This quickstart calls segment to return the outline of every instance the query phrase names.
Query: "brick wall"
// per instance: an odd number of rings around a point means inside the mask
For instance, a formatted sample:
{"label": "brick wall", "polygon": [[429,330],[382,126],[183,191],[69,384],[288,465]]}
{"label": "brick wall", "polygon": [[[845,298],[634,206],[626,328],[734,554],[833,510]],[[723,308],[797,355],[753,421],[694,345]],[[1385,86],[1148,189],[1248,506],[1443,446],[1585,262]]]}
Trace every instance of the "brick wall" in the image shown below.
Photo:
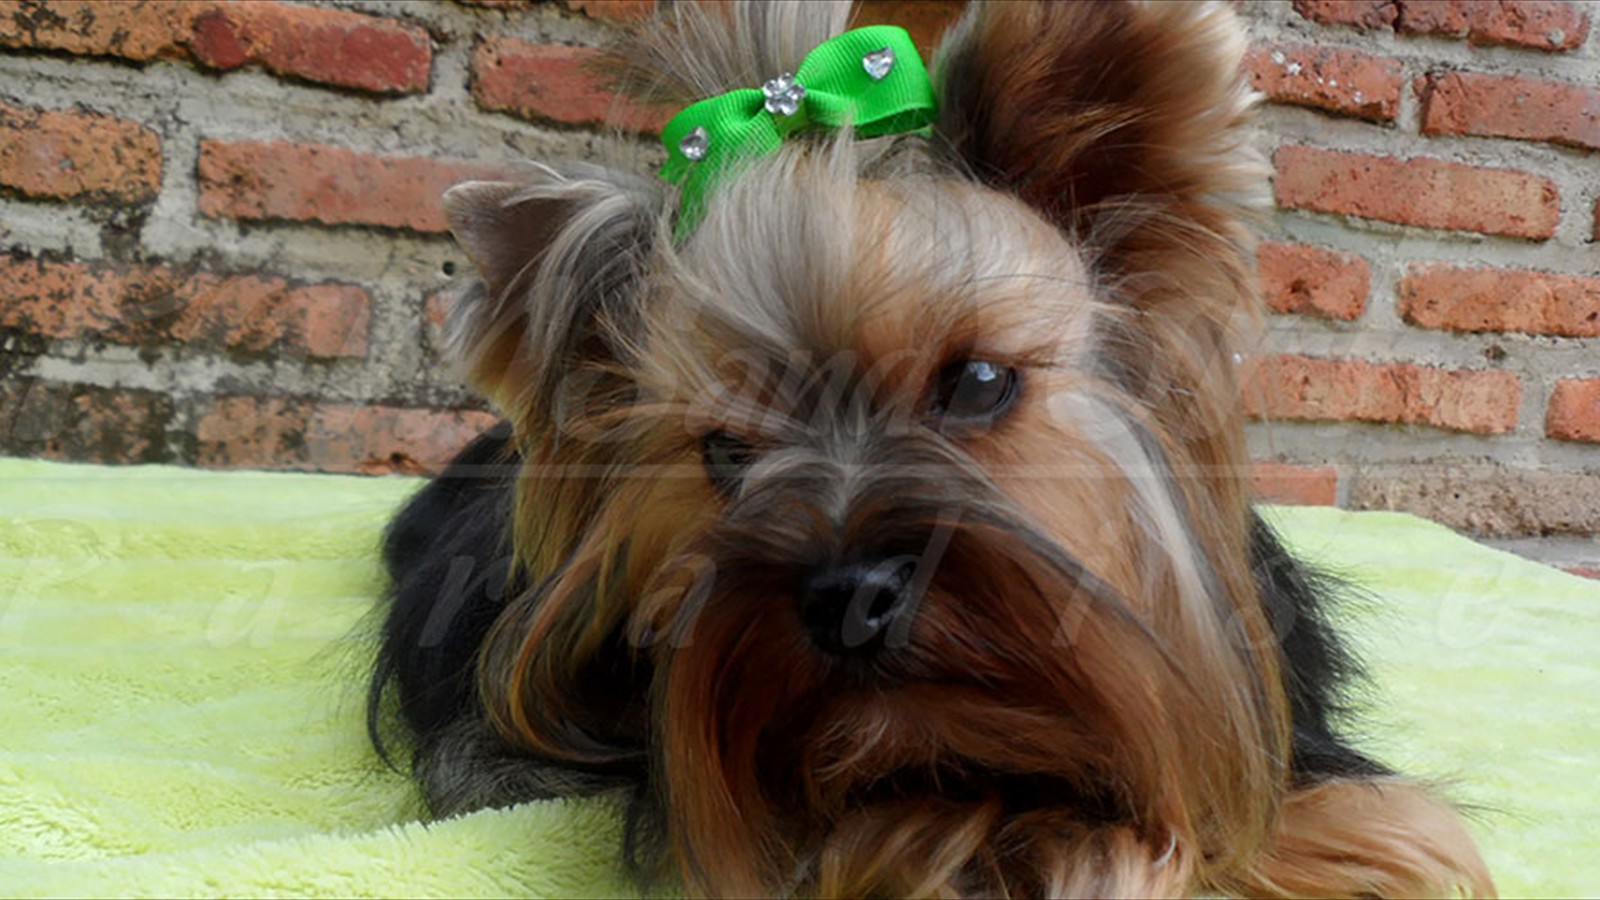
{"label": "brick wall", "polygon": [[1261,144],[1273,167],[1274,217],[1258,261],[1273,314],[1263,344],[1246,363],[1253,450],[1280,481],[1349,507],[1410,510],[1574,569],[1600,569],[1600,228],[1600,4],[1585,2],[1433,0],[1296,0],[1240,3],[1254,33],[1247,71],[1267,100]]}
{"label": "brick wall", "polygon": [[[650,166],[657,157],[651,134],[668,112],[620,103],[582,68],[614,25],[652,14],[654,0],[331,0],[319,3],[0,0],[0,453],[82,460],[379,472],[428,470],[492,417],[443,367],[437,339],[444,294],[466,266],[444,231],[437,196],[449,184],[546,157],[599,156]],[[1575,567],[1600,567],[1600,49],[1592,2],[1347,0],[1238,1],[1255,37],[1246,69],[1267,98],[1262,139],[1277,205],[1259,261],[1273,316],[1244,364],[1259,485],[1273,498],[1415,511]],[[926,44],[959,1],[870,0],[865,18],[906,23]]]}
{"label": "brick wall", "polygon": [[[369,472],[425,472],[494,420],[479,400],[461,389],[440,360],[437,326],[444,291],[467,266],[446,232],[438,195],[455,181],[498,174],[526,159],[603,155],[647,161],[661,111],[619,107],[582,67],[614,25],[654,13],[652,0],[278,3],[0,0],[0,253],[0,452],[102,462],[148,462]],[[638,132],[618,136],[597,128],[612,113]]]}

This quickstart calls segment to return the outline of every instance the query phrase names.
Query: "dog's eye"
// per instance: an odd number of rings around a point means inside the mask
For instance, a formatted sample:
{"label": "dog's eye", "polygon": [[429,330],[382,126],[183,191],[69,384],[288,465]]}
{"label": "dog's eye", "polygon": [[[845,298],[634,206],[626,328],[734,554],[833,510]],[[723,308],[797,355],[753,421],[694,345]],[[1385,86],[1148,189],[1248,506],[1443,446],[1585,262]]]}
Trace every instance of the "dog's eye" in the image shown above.
{"label": "dog's eye", "polygon": [[1014,368],[980,360],[964,360],[945,367],[939,374],[935,390],[932,415],[942,421],[958,424],[985,424],[995,419],[1010,406],[1016,396],[1017,374]]}
{"label": "dog's eye", "polygon": [[712,483],[722,493],[730,495],[736,490],[745,470],[756,459],[756,452],[748,443],[724,431],[714,431],[702,437],[701,442],[703,464]]}

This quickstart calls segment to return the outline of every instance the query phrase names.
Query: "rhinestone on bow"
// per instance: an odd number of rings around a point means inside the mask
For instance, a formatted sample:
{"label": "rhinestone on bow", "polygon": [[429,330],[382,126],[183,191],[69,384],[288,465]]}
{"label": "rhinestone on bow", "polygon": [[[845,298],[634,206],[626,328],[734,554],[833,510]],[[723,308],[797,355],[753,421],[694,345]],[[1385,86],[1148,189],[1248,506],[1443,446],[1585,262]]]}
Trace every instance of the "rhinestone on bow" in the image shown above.
{"label": "rhinestone on bow", "polygon": [[710,145],[710,135],[704,127],[696,126],[679,141],[678,148],[684,157],[692,161],[701,161],[706,155]]}
{"label": "rhinestone on bow", "polygon": [[862,60],[863,67],[872,80],[879,81],[886,77],[895,65],[896,57],[893,48],[888,46],[865,54]]}
{"label": "rhinestone on bow", "polygon": [[806,95],[806,89],[796,81],[791,73],[785,73],[765,83],[761,89],[765,98],[764,107],[767,112],[780,116],[790,116],[797,112]]}

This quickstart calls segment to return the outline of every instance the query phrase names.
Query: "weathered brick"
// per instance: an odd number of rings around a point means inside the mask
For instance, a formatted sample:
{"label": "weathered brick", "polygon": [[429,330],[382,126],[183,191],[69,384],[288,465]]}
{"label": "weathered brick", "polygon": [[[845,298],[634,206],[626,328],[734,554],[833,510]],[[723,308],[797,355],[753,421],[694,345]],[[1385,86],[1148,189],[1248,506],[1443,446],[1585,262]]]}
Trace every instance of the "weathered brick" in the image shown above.
{"label": "weathered brick", "polygon": [[499,418],[487,412],[467,410],[395,408],[354,405],[331,405],[321,408],[313,418],[307,437],[308,460],[321,467],[353,465],[353,469],[371,474],[394,472],[430,472],[439,470],[471,440],[495,425]]}
{"label": "weathered brick", "polygon": [[431,40],[424,29],[379,16],[291,3],[267,2],[232,3],[213,0],[139,0],[135,2],[82,2],[78,0],[0,0],[0,46],[115,57],[143,63],[158,58],[190,58],[207,67],[224,71],[257,64],[276,75],[327,85],[390,94],[422,91],[428,87],[432,55]]}
{"label": "weathered brick", "polygon": [[1364,310],[1369,292],[1370,278],[1367,262],[1359,256],[1307,245],[1264,241],[1258,248],[1258,266],[1263,292],[1270,308],[1278,313],[1296,313],[1348,320],[1358,319]]}
{"label": "weathered brick", "polygon": [[162,147],[156,133],[133,121],[96,113],[21,108],[0,103],[0,188],[13,190],[27,197],[47,199],[99,199],[136,204],[152,199],[159,191],[162,169]]}
{"label": "weathered brick", "polygon": [[285,220],[338,225],[364,225],[440,233],[447,228],[440,199],[446,189],[461,181],[505,175],[503,167],[429,158],[377,156],[337,147],[283,142],[227,141],[203,140],[199,163],[201,212],[208,216],[255,221]]}
{"label": "weathered brick", "polygon": [[1558,189],[1551,179],[1515,170],[1464,165],[1430,158],[1405,159],[1300,146],[1283,146],[1274,153],[1274,193],[1279,206],[1355,216],[1423,227],[1479,232],[1542,240],[1553,236],[1560,214]]}
{"label": "weathered brick", "polygon": [[1376,29],[1393,29],[1398,19],[1399,6],[1396,0],[1293,0],[1293,6],[1300,15],[1319,24],[1332,25],[1346,25],[1369,30]]}
{"label": "weathered brick", "polygon": [[280,355],[322,357],[365,357],[371,300],[365,289],[333,282],[298,286],[279,278],[186,273],[168,267],[101,262],[54,262],[32,259],[0,258],[0,291],[8,300],[0,309],[0,326],[56,338],[85,338],[132,344],[146,344],[170,341]]}
{"label": "weathered brick", "polygon": [[1422,131],[1426,134],[1473,135],[1539,141],[1587,149],[1600,149],[1600,86],[1585,86],[1523,76],[1502,76],[1455,72],[1437,72],[1424,77],[1419,84],[1422,101]]}
{"label": "weathered brick", "polygon": [[1254,45],[1243,61],[1253,87],[1262,92],[1273,102],[1305,106],[1384,123],[1396,117],[1403,80],[1402,65],[1396,60],[1348,49],[1301,44]]}
{"label": "weathered brick", "polygon": [[1419,463],[1357,468],[1351,480],[1350,503],[1351,508],[1400,510],[1422,516],[1464,531],[1491,536],[1536,535],[1563,533],[1600,534],[1600,469],[1559,470],[1550,468],[1522,469],[1499,463],[1454,461],[1446,463]]}
{"label": "weathered brick", "polygon": [[371,301],[366,291],[357,286],[333,283],[291,286],[281,279],[248,276],[222,277],[201,273],[188,278],[174,294],[183,309],[167,330],[173,338],[187,342],[202,342],[258,352],[317,357],[364,357],[368,348],[368,329]]}
{"label": "weathered brick", "polygon": [[322,402],[300,398],[267,398],[236,396],[215,399],[200,415],[196,428],[198,464],[228,467],[311,469],[321,471],[420,474],[439,470],[474,437],[496,424],[497,417],[484,412],[429,408],[410,408]]}
{"label": "weathered brick", "polygon": [[1503,45],[1553,51],[1573,50],[1582,45],[1587,37],[1589,27],[1588,16],[1577,5],[1559,0],[1408,0],[1400,3],[1397,30],[1402,33],[1463,37],[1473,45]]}
{"label": "weathered brick", "polygon": [[652,17],[656,10],[656,0],[560,0],[561,5],[590,17],[604,21],[624,23],[646,20]]}
{"label": "weathered brick", "polygon": [[1326,25],[1345,25],[1367,30],[1393,30],[1401,33],[1461,37],[1476,45],[1494,44],[1562,52],[1580,47],[1588,37],[1589,19],[1581,6],[1559,0],[1294,0],[1293,6],[1304,18]]}
{"label": "weathered brick", "polygon": [[190,46],[197,60],[208,67],[227,70],[257,63],[273,73],[318,83],[379,93],[412,93],[428,88],[432,54],[430,37],[424,29],[387,19],[353,12],[279,3],[222,4],[194,18]]}
{"label": "weathered brick", "polygon": [[317,405],[315,399],[236,396],[215,398],[203,409],[195,425],[196,463],[205,466],[267,468],[287,468],[304,463],[307,424]]}
{"label": "weathered brick", "polygon": [[1335,505],[1337,500],[1338,472],[1334,466],[1309,466],[1267,461],[1253,463],[1251,471],[1253,491],[1260,502],[1294,505]]}
{"label": "weathered brick", "polygon": [[174,402],[164,393],[142,390],[104,388],[85,385],[53,383],[30,378],[0,380],[0,454],[29,456],[94,463],[156,463],[173,461],[166,437],[174,414]]}
{"label": "weathered brick", "polygon": [[1321,421],[1363,421],[1379,423],[1416,424],[1481,434],[1499,434],[1511,431],[1516,425],[1521,393],[1520,380],[1512,373],[1494,370],[1450,370],[1403,363],[1380,363],[1343,359],[1323,359],[1284,354],[1251,359],[1245,368],[1244,398],[1247,415],[1258,418]]}
{"label": "weathered brick", "polygon": [[109,56],[139,62],[186,55],[185,43],[195,17],[213,4],[172,0],[126,0],[117,3],[100,0],[0,0],[0,47],[56,51],[80,55]]}
{"label": "weathered brick", "polygon": [[481,108],[533,120],[546,120],[573,125],[592,125],[610,124],[640,132],[657,132],[677,111],[676,107],[643,105],[620,96],[608,85],[606,77],[592,68],[603,52],[597,48],[535,43],[510,38],[494,37],[483,40],[475,47],[472,60],[472,95]]}
{"label": "weathered brick", "polygon": [[1441,264],[1415,264],[1408,269],[1399,286],[1400,313],[1407,322],[1423,327],[1465,332],[1516,332],[1577,337],[1600,337],[1600,279],[1526,270],[1487,268],[1464,268]]}
{"label": "weathered brick", "polygon": [[1600,579],[1600,568],[1589,567],[1585,566],[1573,566],[1571,567],[1565,567],[1563,571],[1576,576],[1593,579]]}
{"label": "weathered brick", "polygon": [[1545,426],[1548,437],[1560,440],[1600,443],[1600,379],[1567,379],[1558,381],[1549,399]]}

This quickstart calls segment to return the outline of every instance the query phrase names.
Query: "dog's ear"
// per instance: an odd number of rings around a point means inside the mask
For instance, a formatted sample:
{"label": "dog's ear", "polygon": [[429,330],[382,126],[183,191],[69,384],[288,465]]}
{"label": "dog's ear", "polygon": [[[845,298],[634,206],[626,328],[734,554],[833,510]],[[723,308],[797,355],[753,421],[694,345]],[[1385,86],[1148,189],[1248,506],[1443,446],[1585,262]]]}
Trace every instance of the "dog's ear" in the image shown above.
{"label": "dog's ear", "polygon": [[519,424],[537,427],[550,416],[550,404],[565,376],[590,362],[601,361],[611,353],[612,328],[625,327],[634,319],[642,277],[662,196],[652,181],[592,166],[574,165],[558,169],[540,166],[527,180],[516,182],[467,182],[445,193],[444,206],[452,233],[477,270],[480,279],[456,303],[446,328],[453,357],[464,367],[466,378]]}
{"label": "dog's ear", "polygon": [[1145,268],[1132,257],[1183,237],[1170,226],[1174,222],[1229,233],[1239,195],[1264,182],[1247,149],[1246,125],[1252,96],[1238,73],[1247,40],[1232,11],[1223,2],[975,2],[944,40],[934,65],[941,105],[939,128],[978,177],[995,188],[1012,192],[1091,246],[1104,266],[1123,271]]}
{"label": "dog's ear", "polygon": [[[1172,448],[1226,480],[1244,454],[1233,349],[1236,324],[1259,310],[1249,212],[1261,208],[1266,178],[1250,140],[1249,120],[1254,98],[1239,71],[1248,38],[1232,10],[1220,0],[1111,0],[1107,2],[975,2],[947,35],[933,67],[941,105],[938,129],[978,180],[1015,195],[1070,235],[1089,260],[1107,312],[1099,318],[1102,372],[1143,407],[1156,430],[1172,441]],[[1219,489],[1218,496],[1242,497],[1236,485]]]}

